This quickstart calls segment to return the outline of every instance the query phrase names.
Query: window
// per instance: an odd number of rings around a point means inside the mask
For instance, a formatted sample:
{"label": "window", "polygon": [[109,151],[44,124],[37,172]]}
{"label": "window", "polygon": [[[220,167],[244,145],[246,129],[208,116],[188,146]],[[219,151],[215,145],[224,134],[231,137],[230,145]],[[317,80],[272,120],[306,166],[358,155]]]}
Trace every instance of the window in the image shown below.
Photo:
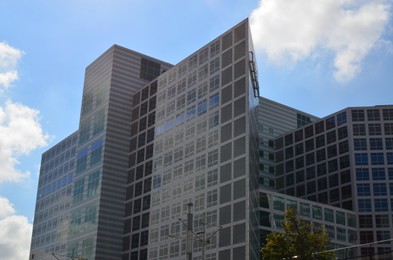
{"label": "window", "polygon": [[199,85],[198,90],[198,99],[202,99],[203,98],[207,95],[208,91],[208,87],[207,82],[203,82],[203,83]]}
{"label": "window", "polygon": [[212,113],[210,113],[209,118],[209,129],[214,128],[212,127],[218,126],[219,122],[219,110],[216,111]]}
{"label": "window", "polygon": [[84,178],[80,178],[82,179],[77,180],[74,185],[73,202],[73,203],[77,203],[83,200],[84,184]]}
{"label": "window", "polygon": [[366,183],[361,183],[359,184],[358,182],[357,186],[357,190],[358,196],[370,196],[371,194],[370,184]]}
{"label": "window", "polygon": [[204,135],[200,137],[199,137],[196,142],[196,153],[202,152],[202,151],[206,150],[206,136]]}
{"label": "window", "polygon": [[217,93],[215,94],[211,96],[210,95],[209,102],[209,109],[211,109],[218,106],[219,104],[219,94]]}
{"label": "window", "polygon": [[368,165],[368,157],[366,153],[362,153],[364,154],[355,154],[355,164],[358,165]]}
{"label": "window", "polygon": [[191,103],[196,101],[196,89],[191,89],[187,94],[187,103],[188,105],[191,104]]}
{"label": "window", "polygon": [[219,82],[220,75],[216,75],[212,77],[211,76],[209,87],[210,94],[211,93],[219,89],[220,85],[220,80]]}
{"label": "window", "polygon": [[359,227],[362,228],[373,228],[373,226],[372,215],[360,215],[359,218]]}
{"label": "window", "polygon": [[90,166],[94,165],[101,161],[102,154],[102,150],[103,142],[102,140],[98,140],[97,142],[93,143],[91,149],[92,149],[91,154],[90,162]]}
{"label": "window", "polygon": [[93,196],[97,194],[99,185],[100,172],[98,171],[89,175],[88,179],[87,192],[87,198],[93,197]]}
{"label": "window", "polygon": [[209,131],[208,140],[208,144],[209,148],[213,146],[218,144],[218,129],[215,130],[210,132]]}
{"label": "window", "polygon": [[381,135],[382,133],[381,129],[381,125],[379,124],[369,124],[368,127],[369,131],[369,135]]}
{"label": "window", "polygon": [[209,207],[217,205],[218,195],[217,196],[217,191],[215,188],[214,190],[210,191],[207,192],[207,207]]}
{"label": "window", "polygon": [[383,109],[383,119],[386,120],[393,120],[393,109]]}
{"label": "window", "polygon": [[379,212],[384,211],[388,211],[388,203],[387,199],[374,199],[375,211]]}
{"label": "window", "polygon": [[357,168],[356,171],[356,178],[358,181],[361,180],[369,180],[369,172],[368,168]]}
{"label": "window", "polygon": [[384,163],[384,154],[382,153],[371,153],[371,164],[374,165],[383,165]]}
{"label": "window", "polygon": [[93,135],[96,135],[104,130],[105,120],[105,111],[103,108],[102,110],[96,113],[94,117],[93,130]]}
{"label": "window", "polygon": [[372,179],[375,180],[384,180],[386,179],[385,174],[385,169],[383,168],[372,168]]}
{"label": "window", "polygon": [[369,199],[359,199],[358,202],[358,208],[359,212],[371,212],[371,200]]}
{"label": "window", "polygon": [[364,121],[365,119],[365,117],[364,110],[352,110],[352,121]]}
{"label": "window", "polygon": [[383,149],[383,145],[382,138],[370,138],[369,143],[370,141],[370,149],[373,150],[381,150]]}
{"label": "window", "polygon": [[389,215],[375,215],[376,225],[377,228],[385,228],[385,227],[389,228],[390,224],[389,226]]}
{"label": "window", "polygon": [[208,155],[208,167],[211,167],[217,164],[218,162],[218,149],[216,149],[214,150],[209,152]]}
{"label": "window", "polygon": [[374,196],[386,196],[387,194],[387,188],[385,183],[374,183],[373,186],[373,190]]}
{"label": "window", "polygon": [[386,150],[393,150],[393,138],[387,138],[389,137],[385,138],[385,142]]}
{"label": "window", "polygon": [[385,123],[384,126],[385,135],[393,135],[393,123]]}
{"label": "window", "polygon": [[337,130],[338,132],[338,139],[340,140],[346,138],[348,135],[347,127],[345,126],[343,127],[342,127]]}
{"label": "window", "polygon": [[362,136],[366,135],[365,125],[363,124],[353,124],[353,132],[354,136]]}
{"label": "window", "polygon": [[220,65],[220,57],[218,57],[214,59],[210,62],[210,74],[212,74],[218,71],[219,71]]}
{"label": "window", "polygon": [[354,148],[356,151],[363,150],[367,150],[367,140],[364,138],[358,138],[356,139],[355,137],[354,142]]}
{"label": "window", "polygon": [[211,187],[215,185],[217,185],[218,175],[218,169],[214,169],[207,172],[207,187]]}
{"label": "window", "polygon": [[378,109],[368,109],[367,112],[367,117],[368,121],[379,121],[380,119],[380,114]]}
{"label": "window", "polygon": [[339,126],[346,123],[347,121],[346,112],[343,112],[337,115],[337,125]]}
{"label": "window", "polygon": [[392,165],[393,163],[393,153],[386,153],[386,160],[388,165]]}
{"label": "window", "polygon": [[197,172],[202,170],[205,169],[206,165],[206,155],[204,154],[201,155],[196,157],[195,161],[196,169]]}
{"label": "window", "polygon": [[88,149],[86,148],[78,152],[76,166],[76,173],[79,173],[86,169],[87,163],[87,159]]}

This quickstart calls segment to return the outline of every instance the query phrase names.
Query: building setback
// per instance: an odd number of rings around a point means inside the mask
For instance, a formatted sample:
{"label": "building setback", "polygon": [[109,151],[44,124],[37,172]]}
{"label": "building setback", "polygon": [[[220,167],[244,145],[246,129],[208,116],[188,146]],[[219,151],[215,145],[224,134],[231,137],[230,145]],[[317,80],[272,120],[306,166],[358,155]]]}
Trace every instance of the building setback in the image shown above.
{"label": "building setback", "polygon": [[[247,18],[175,65],[114,45],[86,68],[79,127],[77,131],[43,154],[42,158],[30,255],[30,259],[50,259],[54,256],[104,260],[189,259],[252,260],[260,258],[259,250],[268,232],[280,231],[280,221],[287,206],[295,207],[303,219],[326,227],[332,240],[332,248],[390,237],[385,228],[391,226],[393,184],[386,184],[391,174],[392,152],[392,111],[391,107],[375,107],[374,122],[356,121],[354,115],[368,115],[370,108],[347,109],[322,119],[264,98],[259,97],[257,68],[249,26]],[[356,133],[368,128],[366,137],[357,137]],[[358,150],[363,143],[368,145],[366,150]],[[382,149],[373,151],[375,145]]]}

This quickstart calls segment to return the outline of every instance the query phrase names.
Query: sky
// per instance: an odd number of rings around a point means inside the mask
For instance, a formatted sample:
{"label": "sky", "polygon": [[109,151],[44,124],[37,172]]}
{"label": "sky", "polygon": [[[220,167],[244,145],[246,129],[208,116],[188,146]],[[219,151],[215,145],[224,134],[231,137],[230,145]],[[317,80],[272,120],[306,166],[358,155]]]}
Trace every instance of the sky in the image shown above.
{"label": "sky", "polygon": [[114,43],[168,62],[175,64],[249,16],[258,66],[260,92],[262,96],[320,117],[324,117],[341,109],[352,106],[373,106],[393,103],[393,25],[392,14],[393,2],[389,0],[198,0],[191,1],[177,0],[160,1],[156,0],[54,0],[1,0],[0,5],[0,253],[0,260],[28,259],[41,155],[45,151],[78,129],[79,116],[85,68]]}

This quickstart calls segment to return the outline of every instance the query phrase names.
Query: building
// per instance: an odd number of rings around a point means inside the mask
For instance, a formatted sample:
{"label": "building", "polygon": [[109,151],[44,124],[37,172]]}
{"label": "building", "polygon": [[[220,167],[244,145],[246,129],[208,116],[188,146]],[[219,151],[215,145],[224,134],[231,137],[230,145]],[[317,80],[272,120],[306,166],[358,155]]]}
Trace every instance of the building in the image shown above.
{"label": "building", "polygon": [[[364,162],[370,151],[357,152],[352,144],[352,119],[349,112],[341,111],[322,120],[314,116],[260,97],[254,51],[247,18],[175,65],[114,45],[86,68],[79,127],[77,131],[43,154],[42,159],[31,248],[31,259],[50,259],[54,257],[79,257],[87,259],[141,260],[148,259],[199,259],[251,260],[259,259],[259,249],[266,232],[279,231],[279,222],[287,205],[296,206],[302,218],[318,225],[325,225],[333,241],[332,247],[346,246],[361,241],[366,234],[387,237],[387,232],[378,233],[376,228],[386,224],[386,214],[391,228],[391,192],[377,198],[359,198],[359,203],[354,204],[356,180],[352,160]],[[325,171],[324,181],[319,181],[319,171],[323,170],[319,160],[321,146],[309,150],[310,142],[326,132]],[[362,213],[357,208],[374,202],[384,206],[385,200],[389,211],[377,220],[374,213]],[[379,161],[382,154],[385,169],[390,172],[391,152],[387,152],[392,140],[384,138],[386,145],[375,154],[371,152],[369,157]],[[357,225],[368,222],[370,214],[373,224],[354,236]],[[392,129],[391,122],[384,121],[384,136]],[[380,107],[380,121],[384,118],[386,108]],[[332,144],[336,144],[336,155],[333,154]],[[321,131],[320,122],[327,125]],[[310,152],[315,153],[313,162]],[[376,121],[372,128],[377,130]]]}
{"label": "building", "polygon": [[259,145],[259,166],[260,180],[259,182],[262,189],[268,189],[275,190],[275,162],[274,157],[275,153],[274,144],[274,139],[285,133],[301,127],[320,118],[312,115],[287,106],[260,96],[258,108],[258,123]]}
{"label": "building", "polygon": [[[393,106],[374,106],[349,108],[342,110],[297,130],[289,132],[275,139],[276,187],[279,192],[333,206],[354,211],[357,215],[359,224],[358,237],[358,243],[363,244],[392,239],[393,233],[392,219],[393,203]],[[360,254],[367,255],[378,253],[392,252],[391,242],[386,242],[360,248]],[[391,259],[389,254],[386,259]]]}

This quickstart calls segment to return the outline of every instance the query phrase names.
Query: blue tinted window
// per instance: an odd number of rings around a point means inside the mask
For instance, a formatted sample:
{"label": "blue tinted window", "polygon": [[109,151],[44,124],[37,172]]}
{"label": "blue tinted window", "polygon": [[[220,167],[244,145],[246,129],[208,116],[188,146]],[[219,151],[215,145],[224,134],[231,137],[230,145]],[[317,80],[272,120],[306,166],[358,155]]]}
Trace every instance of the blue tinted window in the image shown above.
{"label": "blue tinted window", "polygon": [[370,184],[366,183],[366,184],[361,183],[363,184],[357,184],[357,190],[358,196],[370,196],[371,194]]}
{"label": "blue tinted window", "polygon": [[383,211],[387,211],[388,209],[388,203],[387,199],[375,199],[374,201],[375,211],[379,211],[377,212]]}
{"label": "blue tinted window", "polygon": [[219,105],[219,95],[217,94],[213,95],[209,98],[209,109],[210,109]]}
{"label": "blue tinted window", "polygon": [[354,139],[354,149],[357,150],[367,150],[367,142],[365,138],[360,138],[362,139]]}
{"label": "blue tinted window", "polygon": [[371,164],[374,165],[383,165],[384,163],[384,158],[383,153],[371,153]]}
{"label": "blue tinted window", "polygon": [[206,113],[207,109],[207,101],[205,100],[201,102],[199,102],[198,107],[198,115],[202,115],[202,114]]}
{"label": "blue tinted window", "polygon": [[383,168],[373,168],[372,171],[372,179],[375,180],[385,180],[385,169]]}
{"label": "blue tinted window", "polygon": [[393,165],[393,153],[388,153],[386,154],[387,160],[387,164],[391,165],[392,163]]}
{"label": "blue tinted window", "polygon": [[373,190],[374,196],[386,196],[387,194],[387,188],[385,183],[374,183],[373,186]]}
{"label": "blue tinted window", "polygon": [[355,164],[358,165],[368,165],[368,158],[367,154],[355,154]]}
{"label": "blue tinted window", "polygon": [[369,180],[369,172],[368,168],[357,168],[356,171],[356,179],[359,180]]}
{"label": "blue tinted window", "polygon": [[359,199],[358,202],[358,206],[359,212],[370,212],[371,210],[371,200],[369,199]]}

